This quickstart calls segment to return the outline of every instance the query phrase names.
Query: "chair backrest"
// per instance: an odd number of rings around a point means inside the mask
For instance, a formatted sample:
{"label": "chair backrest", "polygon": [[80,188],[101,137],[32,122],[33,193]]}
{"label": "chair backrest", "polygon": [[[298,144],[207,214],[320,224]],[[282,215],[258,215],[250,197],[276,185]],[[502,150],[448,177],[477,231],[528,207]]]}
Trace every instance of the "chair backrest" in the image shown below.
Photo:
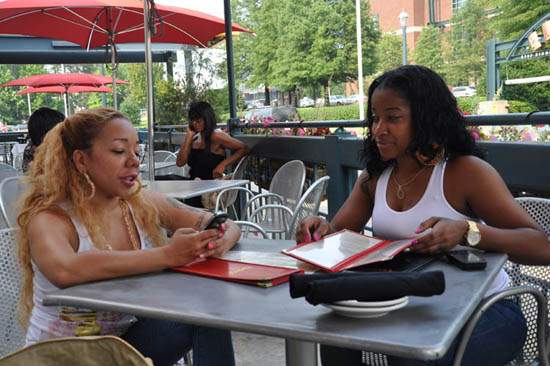
{"label": "chair backrest", "polygon": [[548,238],[550,241],[550,199],[535,197],[519,197],[515,199],[546,232]]}
{"label": "chair backrest", "polygon": [[154,161],[157,162],[164,162],[167,157],[172,155],[175,154],[170,151],[164,150],[156,150],[158,151],[154,151]]}
{"label": "chair backrest", "polygon": [[293,160],[284,164],[277,170],[272,179],[269,190],[272,193],[276,193],[284,198],[284,204],[292,210],[295,208],[302,194],[305,180],[306,172],[304,163],[299,160]]}
{"label": "chair backrest", "polygon": [[259,233],[264,239],[268,239],[269,237],[267,233],[263,229],[261,226],[253,222],[248,221],[244,221],[236,220],[238,221],[233,221],[241,228],[242,234],[241,238],[246,238],[250,232],[251,232],[257,235]]}
{"label": "chair backrest", "polygon": [[[248,156],[243,156],[232,173],[231,179],[236,180],[243,179],[246,169],[248,162]],[[224,202],[224,206],[226,209],[230,206],[234,204],[238,195],[239,191],[237,190],[230,190],[225,198]]]}
{"label": "chair backrest", "polygon": [[5,178],[0,184],[0,208],[4,219],[8,227],[15,227],[17,224],[17,216],[19,215],[20,207],[15,204],[26,188],[20,178],[22,178],[19,176]]}
{"label": "chair backrest", "polygon": [[0,163],[0,182],[6,178],[9,177],[16,176],[20,175],[20,174],[17,169],[12,166],[8,164]]}
{"label": "chair backrest", "polygon": [[321,201],[326,191],[330,177],[328,175],[320,178],[311,185],[301,198],[296,207],[293,215],[289,223],[288,230],[286,234],[286,239],[294,239],[296,235],[296,230],[300,220],[310,215],[316,215],[318,214]]}
{"label": "chair backrest", "polygon": [[[546,303],[549,304],[550,296],[550,267],[546,266],[522,265],[509,261],[505,263],[504,267],[510,278],[510,286],[519,286],[526,285],[537,288],[542,292],[546,299]],[[536,361],[538,356],[537,337],[537,301],[531,296],[518,296],[517,300],[520,304],[526,320],[528,329],[528,335],[521,354],[515,359],[522,364],[531,364]],[[518,197],[516,200],[546,232],[550,236],[550,199],[534,197]],[[550,323],[546,325],[548,330]]]}
{"label": "chair backrest", "polygon": [[25,332],[17,319],[16,312],[17,306],[19,299],[22,277],[17,254],[17,242],[16,237],[17,229],[6,229],[0,230],[0,299],[0,357],[1,357],[24,346],[25,340]]}
{"label": "chair backrest", "polygon": [[0,360],[0,366],[7,366],[30,365],[43,366],[72,365],[102,366],[108,365],[143,366],[153,366],[152,360],[143,356],[138,350],[125,341],[118,337],[112,336],[84,336],[80,337],[74,337],[51,339],[46,340],[35,343],[10,354]]}

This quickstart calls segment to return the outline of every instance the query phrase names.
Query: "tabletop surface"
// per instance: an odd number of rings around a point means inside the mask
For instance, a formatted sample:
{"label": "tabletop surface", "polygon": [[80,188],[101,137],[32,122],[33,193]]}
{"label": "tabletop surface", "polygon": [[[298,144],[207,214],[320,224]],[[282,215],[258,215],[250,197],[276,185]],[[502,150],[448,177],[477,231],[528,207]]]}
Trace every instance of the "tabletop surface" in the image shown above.
{"label": "tabletop surface", "polygon": [[[451,265],[436,261],[422,270],[441,270],[445,273],[446,289],[442,295],[430,297],[410,297],[407,306],[381,317],[360,319],[341,316],[322,306],[311,306],[304,298],[290,299],[288,282],[271,288],[263,288],[168,271],[159,272],[79,285],[48,294],[44,300],[44,305],[65,305],[124,312],[140,316],[158,318],[304,341],[335,345],[421,359],[436,359],[443,355],[481,299],[507,258],[506,254],[484,253],[480,255],[488,261],[484,271],[463,271]],[[250,239],[241,239],[234,250],[275,252],[294,245],[293,241]]]}
{"label": "tabletop surface", "polygon": [[178,199],[188,199],[194,197],[200,196],[204,194],[224,190],[222,189],[244,186],[250,182],[247,180],[223,180],[180,180],[158,181],[153,182],[145,180],[142,181],[143,187],[166,195]]}

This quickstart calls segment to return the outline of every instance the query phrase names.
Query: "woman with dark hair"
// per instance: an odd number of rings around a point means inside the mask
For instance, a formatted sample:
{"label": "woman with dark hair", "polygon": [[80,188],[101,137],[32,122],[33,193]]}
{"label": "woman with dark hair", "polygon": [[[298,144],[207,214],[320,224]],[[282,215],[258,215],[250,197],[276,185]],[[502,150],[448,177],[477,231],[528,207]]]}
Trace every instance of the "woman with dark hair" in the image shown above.
{"label": "woman with dark hair", "polygon": [[[507,253],[511,260],[527,264],[550,264],[550,253],[545,233],[515,200],[494,168],[477,156],[474,140],[465,126],[465,119],[457,109],[456,100],[441,77],[424,66],[404,66],[384,73],[369,86],[368,97],[367,124],[369,132],[366,138],[363,153],[365,169],[357,181],[350,196],[330,223],[319,217],[306,217],[297,230],[297,242],[309,241],[343,229],[360,231],[371,217],[374,234],[378,237],[395,240],[413,238],[411,250],[420,253],[433,254],[443,252],[462,246]],[[522,349],[526,334],[525,320],[518,304],[509,300],[501,300],[489,308],[477,325],[467,346],[463,360],[464,365],[504,365]],[[322,365],[361,365],[361,352],[329,346],[321,346]],[[390,365],[451,365],[458,345],[456,339],[446,354],[434,362],[411,360],[388,356]],[[485,296],[505,288],[510,280],[502,269]]]}
{"label": "woman with dark hair", "polygon": [[[188,113],[189,121],[186,138],[183,144],[178,151],[176,165],[181,167],[187,164],[191,167],[189,174],[191,179],[211,179],[222,178],[226,167],[237,162],[244,156],[249,153],[250,149],[247,145],[225,133],[216,129],[217,121],[217,117],[213,109],[209,103],[204,101],[192,102]],[[200,196],[197,199],[186,203],[196,206],[201,207]],[[225,153],[226,149],[232,150],[232,154],[226,158]]]}
{"label": "woman with dark hair", "polygon": [[64,114],[56,110],[51,109],[47,107],[41,107],[33,112],[30,117],[27,123],[30,140],[23,153],[23,157],[22,168],[23,172],[27,172],[28,166],[33,159],[36,148],[41,144],[47,132],[53,128],[58,123],[64,120],[65,118]]}

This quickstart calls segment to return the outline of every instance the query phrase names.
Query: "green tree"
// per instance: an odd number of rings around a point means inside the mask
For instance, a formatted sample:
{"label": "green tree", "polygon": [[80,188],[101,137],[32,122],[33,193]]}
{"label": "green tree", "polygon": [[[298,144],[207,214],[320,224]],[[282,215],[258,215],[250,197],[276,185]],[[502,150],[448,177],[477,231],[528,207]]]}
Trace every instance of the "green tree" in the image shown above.
{"label": "green tree", "polygon": [[447,82],[452,85],[465,85],[476,84],[480,78],[485,72],[485,59],[486,41],[493,37],[493,33],[489,26],[490,20],[485,11],[489,6],[489,0],[468,0],[466,5],[454,13],[451,19],[452,25],[451,29],[447,34],[446,40],[450,47],[445,54],[446,64],[444,70]]}
{"label": "green tree", "polygon": [[494,0],[491,2],[500,9],[498,16],[494,17],[493,26],[497,33],[498,38],[505,41],[518,39],[529,27],[544,15],[549,12],[550,6],[548,0]]}
{"label": "green tree", "polygon": [[139,126],[139,124],[141,120],[140,108],[138,103],[130,98],[126,98],[120,105],[120,110],[130,121],[135,126]]}
{"label": "green tree", "polygon": [[[538,110],[546,111],[550,110],[550,89],[547,82],[513,85],[504,85],[501,96],[502,99],[523,101],[537,106]],[[547,75],[550,68],[550,59],[546,58],[533,59],[514,62],[502,65],[501,76],[504,79],[511,79],[533,77]]]}
{"label": "green tree", "polygon": [[443,42],[443,37],[440,28],[428,24],[428,26],[424,27],[420,35],[413,54],[414,63],[418,65],[422,65],[430,68],[438,73],[442,73],[443,69],[443,56],[444,50],[442,40]]}
{"label": "green tree", "polygon": [[381,37],[376,47],[376,51],[377,65],[376,72],[381,73],[393,69],[402,65],[402,38],[394,34],[388,33],[384,33]]}

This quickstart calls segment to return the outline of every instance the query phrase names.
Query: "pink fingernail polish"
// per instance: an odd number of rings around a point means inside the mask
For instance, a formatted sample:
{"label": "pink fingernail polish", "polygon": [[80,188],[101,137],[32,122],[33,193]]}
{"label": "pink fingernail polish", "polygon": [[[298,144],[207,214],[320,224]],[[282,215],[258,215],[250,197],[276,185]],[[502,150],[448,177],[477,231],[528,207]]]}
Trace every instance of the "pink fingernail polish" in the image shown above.
{"label": "pink fingernail polish", "polygon": [[226,224],[224,223],[223,222],[220,226],[222,230],[226,230]]}
{"label": "pink fingernail polish", "polygon": [[418,242],[418,240],[414,240],[410,243],[413,245],[417,244]]}
{"label": "pink fingernail polish", "polygon": [[223,237],[223,232],[221,231],[219,231],[219,236],[220,238]]}
{"label": "pink fingernail polish", "polygon": [[205,257],[205,255],[204,254],[200,254],[199,257],[199,258],[204,259]]}
{"label": "pink fingernail polish", "polygon": [[209,250],[210,249],[214,248],[214,244],[213,243],[209,243],[208,246]]}
{"label": "pink fingernail polish", "polygon": [[317,240],[321,239],[320,238],[320,235],[316,233],[314,235],[314,239]]}
{"label": "pink fingernail polish", "polygon": [[419,227],[413,232],[416,233],[422,232],[420,231],[422,230],[421,227]]}
{"label": "pink fingernail polish", "polygon": [[310,242],[311,240],[311,238],[309,234],[306,236],[306,242]]}

